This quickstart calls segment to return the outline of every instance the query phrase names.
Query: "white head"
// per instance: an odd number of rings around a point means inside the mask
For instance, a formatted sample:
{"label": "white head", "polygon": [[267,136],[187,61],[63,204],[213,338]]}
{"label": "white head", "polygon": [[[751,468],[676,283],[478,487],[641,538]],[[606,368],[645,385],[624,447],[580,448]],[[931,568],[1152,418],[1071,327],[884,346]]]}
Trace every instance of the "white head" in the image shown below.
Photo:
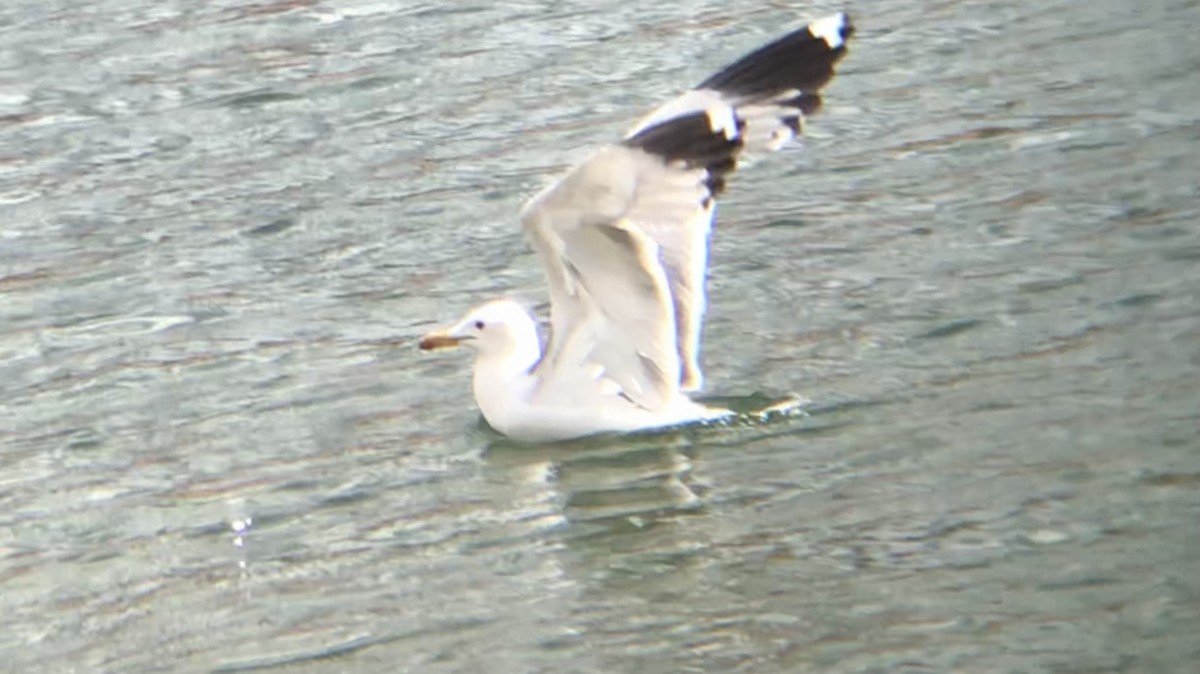
{"label": "white head", "polygon": [[464,346],[474,349],[480,359],[502,359],[524,369],[532,366],[541,356],[541,348],[535,321],[527,309],[518,302],[506,299],[492,301],[472,309],[452,326],[425,335],[418,346],[423,350],[431,350]]}

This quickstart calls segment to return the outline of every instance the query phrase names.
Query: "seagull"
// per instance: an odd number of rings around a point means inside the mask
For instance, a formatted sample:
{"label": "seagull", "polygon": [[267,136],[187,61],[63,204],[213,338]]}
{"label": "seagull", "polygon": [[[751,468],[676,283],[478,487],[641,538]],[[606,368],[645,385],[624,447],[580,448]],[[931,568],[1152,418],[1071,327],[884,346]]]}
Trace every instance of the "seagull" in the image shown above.
{"label": "seagull", "polygon": [[618,142],[602,148],[526,202],[519,216],[526,236],[544,270],[549,288],[549,336],[543,349],[536,319],[524,305],[513,299],[497,299],[471,309],[455,324],[423,336],[418,347],[426,351],[463,346],[474,349],[473,395],[487,423],[499,433],[521,442],[552,442],[603,433],[634,432],[729,418],[732,411],[704,406],[688,397],[704,385],[699,358],[710,235],[718,197],[742,155],[776,150],[801,133],[805,120],[821,107],[820,89],[830,81],[855,29],[845,12],[818,19],[756,50],[649,113]]}

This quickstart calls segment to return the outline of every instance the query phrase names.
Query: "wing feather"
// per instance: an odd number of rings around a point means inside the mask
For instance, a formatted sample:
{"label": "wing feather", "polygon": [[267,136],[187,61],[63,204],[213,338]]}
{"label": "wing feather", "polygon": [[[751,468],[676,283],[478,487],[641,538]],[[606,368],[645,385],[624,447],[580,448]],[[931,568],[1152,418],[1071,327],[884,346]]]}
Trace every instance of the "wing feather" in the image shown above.
{"label": "wing feather", "polygon": [[819,89],[829,81],[853,28],[845,14],[820,19],[761,48],[710,77],[695,88],[657,108],[633,128],[619,145],[607,146],[530,200],[521,212],[524,229],[544,267],[550,288],[552,333],[543,359],[533,370],[550,396],[573,387],[554,384],[586,378],[616,385],[627,398],[646,409],[659,409],[681,391],[699,388],[703,379],[699,364],[700,335],[706,306],[705,281],[715,202],[743,151],[772,151],[802,131],[803,118],[820,108]]}

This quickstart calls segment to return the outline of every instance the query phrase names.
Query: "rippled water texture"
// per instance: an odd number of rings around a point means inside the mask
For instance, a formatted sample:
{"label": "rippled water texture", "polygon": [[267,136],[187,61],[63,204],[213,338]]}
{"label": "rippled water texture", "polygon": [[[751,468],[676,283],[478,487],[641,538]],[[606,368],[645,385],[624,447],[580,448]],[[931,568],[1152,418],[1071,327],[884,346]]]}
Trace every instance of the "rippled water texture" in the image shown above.
{"label": "rippled water texture", "polygon": [[470,400],[466,358],[417,353],[415,336],[487,295],[513,293],[540,302],[543,280],[514,220],[522,199],[658,101],[770,37],[841,6],[832,3],[622,2],[157,1],[7,2],[0,5],[0,667],[15,672],[1194,672],[1200,626],[1200,229],[1200,69],[1194,0],[1011,2],[886,0],[850,3],[861,28],[806,142],[736,176],[716,236],[705,362],[713,396],[807,396],[810,415],[723,428],[541,448],[511,446],[483,427]]}

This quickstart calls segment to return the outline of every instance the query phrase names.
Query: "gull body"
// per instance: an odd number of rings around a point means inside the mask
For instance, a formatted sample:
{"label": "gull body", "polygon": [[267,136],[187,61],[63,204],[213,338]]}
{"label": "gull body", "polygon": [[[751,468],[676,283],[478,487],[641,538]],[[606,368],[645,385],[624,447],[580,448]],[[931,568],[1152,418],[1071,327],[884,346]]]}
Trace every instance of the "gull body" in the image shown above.
{"label": "gull body", "polygon": [[508,299],[498,299],[473,308],[454,325],[426,336],[421,342],[421,348],[427,350],[464,346],[476,351],[472,386],[475,400],[485,418],[493,429],[511,438],[528,442],[546,442],[609,432],[627,432],[722,418],[729,415],[729,411],[701,406],[680,391],[667,404],[656,410],[645,409],[622,397],[620,388],[613,382],[604,382],[603,371],[596,367],[583,374],[592,378],[593,385],[579,387],[570,399],[539,405],[530,404],[540,384],[533,370],[542,356],[535,318],[521,303]]}
{"label": "gull body", "polygon": [[628,432],[720,419],[732,413],[695,403],[687,394],[703,386],[699,358],[710,235],[715,214],[715,200],[742,154],[775,150],[802,131],[804,119],[820,108],[819,90],[828,82],[854,28],[844,13],[813,22],[749,54],[646,116],[618,143],[603,148],[528,201],[520,214],[524,230],[546,273],[550,296],[550,333],[544,348],[534,316],[514,299],[493,300],[472,309],[453,326],[426,335],[419,345],[424,351],[465,345],[475,351],[473,395],[486,420],[496,431],[520,441],[553,441],[607,432]]}

